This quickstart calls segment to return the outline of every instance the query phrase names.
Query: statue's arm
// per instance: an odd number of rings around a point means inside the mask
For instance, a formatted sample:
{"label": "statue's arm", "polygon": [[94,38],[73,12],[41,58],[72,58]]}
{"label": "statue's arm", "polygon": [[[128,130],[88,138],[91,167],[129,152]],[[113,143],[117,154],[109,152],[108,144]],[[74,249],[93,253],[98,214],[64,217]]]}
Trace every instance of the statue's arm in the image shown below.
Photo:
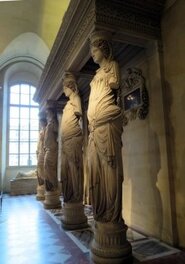
{"label": "statue's arm", "polygon": [[54,119],[53,122],[53,131],[56,136],[58,136],[58,124],[57,120]]}
{"label": "statue's arm", "polygon": [[78,118],[80,119],[82,117],[82,113],[81,102],[80,97],[77,95],[76,95],[73,100],[72,105],[73,103],[73,107],[74,113],[77,117]]}
{"label": "statue's arm", "polygon": [[37,146],[36,151],[36,155],[38,159],[38,156],[40,147],[40,143],[41,137],[40,139],[41,135],[40,137],[40,131],[38,134]]}
{"label": "statue's arm", "polygon": [[110,71],[108,75],[108,83],[111,89],[118,89],[120,85],[120,72],[118,63],[116,61],[112,61],[111,64]]}
{"label": "statue's arm", "polygon": [[82,129],[82,114],[81,101],[80,97],[77,95],[76,95],[73,101],[73,105],[74,113],[78,120],[80,128]]}

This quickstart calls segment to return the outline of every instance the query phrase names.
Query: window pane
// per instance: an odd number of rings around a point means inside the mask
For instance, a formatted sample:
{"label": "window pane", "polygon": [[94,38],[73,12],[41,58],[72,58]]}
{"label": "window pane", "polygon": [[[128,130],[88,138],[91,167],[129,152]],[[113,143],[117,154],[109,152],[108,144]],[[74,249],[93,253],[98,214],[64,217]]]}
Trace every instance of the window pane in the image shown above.
{"label": "window pane", "polygon": [[27,142],[20,142],[20,153],[22,154],[25,153],[23,154],[28,154],[29,152],[29,143]]}
{"label": "window pane", "polygon": [[30,91],[29,86],[28,84],[21,84],[21,85],[20,89],[21,87],[20,91],[21,89],[21,94],[25,94],[29,95]]}
{"label": "window pane", "polygon": [[38,139],[38,131],[30,131],[30,141],[37,141]]}
{"label": "window pane", "polygon": [[31,97],[31,103],[29,103],[33,106],[38,106],[38,102],[37,104],[33,99],[33,97]]}
{"label": "window pane", "polygon": [[29,155],[25,155],[27,154],[23,155],[25,154],[21,155],[20,156],[20,166],[30,165],[29,164]]}
{"label": "window pane", "polygon": [[39,122],[38,120],[31,120],[30,123],[30,130],[37,130],[38,132]]}
{"label": "window pane", "polygon": [[31,154],[30,157],[30,165],[37,165],[37,161],[36,154]]}
{"label": "window pane", "polygon": [[36,153],[37,147],[37,142],[30,142],[30,153]]}
{"label": "window pane", "polygon": [[21,94],[21,105],[29,105],[29,94]]}
{"label": "window pane", "polygon": [[29,119],[21,119],[20,122],[20,130],[29,130]]}
{"label": "window pane", "polygon": [[15,107],[11,106],[10,109],[10,118],[19,118],[19,107]]}
{"label": "window pane", "polygon": [[17,129],[18,131],[19,127],[19,119],[10,119],[10,129],[15,129],[16,130]]}
{"label": "window pane", "polygon": [[25,118],[23,119],[28,119],[29,117],[29,108],[27,107],[21,107],[20,110],[20,118],[22,119]]}
{"label": "window pane", "polygon": [[13,85],[15,86],[11,86],[10,89],[10,93],[15,93],[19,94],[19,85]]}
{"label": "window pane", "polygon": [[9,166],[18,166],[18,155],[9,155]]}
{"label": "window pane", "polygon": [[20,141],[29,141],[29,131],[20,131]]}
{"label": "window pane", "polygon": [[18,154],[18,142],[9,142],[9,153]]}
{"label": "window pane", "polygon": [[37,108],[31,108],[33,109],[29,109],[31,110],[30,113],[30,119],[36,119],[37,121],[38,117],[39,109]]}
{"label": "window pane", "polygon": [[18,141],[19,131],[17,130],[10,130],[9,135],[9,140],[12,141]]}
{"label": "window pane", "polygon": [[30,92],[32,96],[35,94],[36,88],[37,87],[31,86],[30,87]]}
{"label": "window pane", "polygon": [[19,94],[11,93],[10,96],[10,104],[19,104]]}

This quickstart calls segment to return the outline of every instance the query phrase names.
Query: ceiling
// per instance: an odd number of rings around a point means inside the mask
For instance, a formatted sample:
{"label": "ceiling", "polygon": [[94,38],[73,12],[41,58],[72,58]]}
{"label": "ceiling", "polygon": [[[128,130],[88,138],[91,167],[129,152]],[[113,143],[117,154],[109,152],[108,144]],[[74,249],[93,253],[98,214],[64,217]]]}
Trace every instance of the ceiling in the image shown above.
{"label": "ceiling", "polygon": [[0,1],[0,34],[1,38],[0,45],[0,55],[3,51],[9,44],[12,41],[21,34],[28,32],[32,32],[37,34],[45,43],[50,50],[56,37],[58,30],[60,26],[65,12],[69,4],[70,0],[21,0],[19,1]]}

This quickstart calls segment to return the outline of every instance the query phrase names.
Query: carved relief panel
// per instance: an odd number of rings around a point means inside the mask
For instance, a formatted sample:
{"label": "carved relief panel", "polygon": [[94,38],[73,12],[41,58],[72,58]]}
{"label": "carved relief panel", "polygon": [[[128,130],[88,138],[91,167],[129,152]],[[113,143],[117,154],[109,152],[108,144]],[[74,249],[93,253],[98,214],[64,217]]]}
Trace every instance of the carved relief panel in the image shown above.
{"label": "carved relief panel", "polygon": [[148,113],[149,109],[149,99],[148,92],[146,88],[145,79],[142,74],[141,70],[137,68],[128,68],[126,77],[122,82],[121,96],[123,105],[124,117],[124,125],[128,124],[129,120],[133,120],[137,118],[141,119],[145,119]]}

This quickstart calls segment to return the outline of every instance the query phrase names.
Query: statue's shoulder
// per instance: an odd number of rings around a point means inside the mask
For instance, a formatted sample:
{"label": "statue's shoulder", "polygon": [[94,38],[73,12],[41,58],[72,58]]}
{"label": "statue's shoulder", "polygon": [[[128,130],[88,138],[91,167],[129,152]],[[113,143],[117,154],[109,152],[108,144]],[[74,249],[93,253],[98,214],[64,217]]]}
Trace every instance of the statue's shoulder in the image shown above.
{"label": "statue's shoulder", "polygon": [[118,68],[119,66],[118,62],[114,60],[112,60],[111,63],[111,68]]}
{"label": "statue's shoulder", "polygon": [[80,101],[80,97],[78,93],[75,93],[73,99],[78,101],[79,99]]}
{"label": "statue's shoulder", "polygon": [[104,71],[106,72],[115,71],[119,66],[118,67],[118,62],[114,60],[110,60],[112,61],[108,61],[107,63],[104,67]]}
{"label": "statue's shoulder", "polygon": [[76,93],[73,97],[72,102],[71,102],[73,106],[81,104],[81,100],[79,95],[77,94]]}

